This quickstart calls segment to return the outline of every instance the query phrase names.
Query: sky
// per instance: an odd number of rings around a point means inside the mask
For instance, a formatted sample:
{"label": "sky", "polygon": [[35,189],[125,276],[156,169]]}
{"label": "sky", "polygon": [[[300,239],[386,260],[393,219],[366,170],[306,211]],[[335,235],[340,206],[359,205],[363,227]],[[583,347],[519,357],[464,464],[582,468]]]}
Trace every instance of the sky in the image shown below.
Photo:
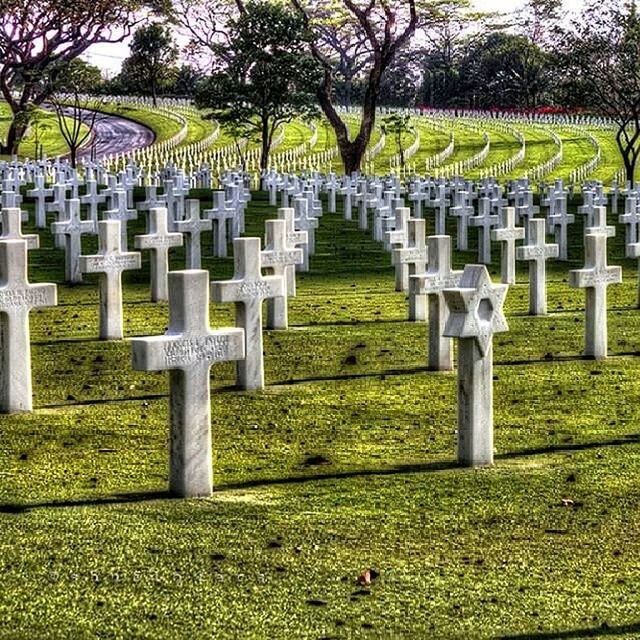
{"label": "sky", "polygon": [[[122,62],[129,54],[128,43],[124,43],[95,45],[82,57],[87,61],[101,68],[105,74],[111,77],[119,72]],[[482,11],[496,11],[507,12],[519,8],[524,2],[524,0],[474,0],[474,4],[476,8]],[[564,8],[569,11],[578,11],[583,4],[583,0],[564,0]]]}

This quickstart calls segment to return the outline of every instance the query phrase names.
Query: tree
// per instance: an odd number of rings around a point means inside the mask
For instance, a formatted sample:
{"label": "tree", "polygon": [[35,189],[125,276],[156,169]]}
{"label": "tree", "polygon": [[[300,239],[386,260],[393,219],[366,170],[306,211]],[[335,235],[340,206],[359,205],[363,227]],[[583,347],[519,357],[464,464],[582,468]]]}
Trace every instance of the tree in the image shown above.
{"label": "tree", "polygon": [[[99,105],[92,99],[85,96],[91,89],[90,83],[96,80],[95,68],[80,60],[73,60],[67,66],[65,72],[58,80],[55,94],[51,96],[50,102],[56,114],[58,128],[69,149],[71,166],[75,168],[77,164],[77,156],[80,149],[91,137],[94,133],[94,126],[101,116],[98,110]],[[98,77],[101,77],[98,69]]]}
{"label": "tree", "polygon": [[174,95],[185,98],[194,98],[198,82],[202,80],[203,76],[193,67],[189,65],[182,65],[177,71],[171,90]]}
{"label": "tree", "polygon": [[266,169],[274,135],[278,127],[298,116],[311,117],[317,113],[312,90],[318,79],[318,69],[316,63],[306,52],[308,41],[303,22],[300,17],[278,4],[251,2],[244,5],[244,10],[232,24],[229,42],[225,45],[226,61],[220,61],[221,69],[202,82],[196,92],[196,103],[201,107],[211,109],[211,115],[229,130],[245,137],[258,136],[261,142],[261,168]]}
{"label": "tree", "polygon": [[581,92],[584,104],[594,112],[612,119],[617,126],[616,141],[624,162],[627,179],[633,181],[637,162],[640,152],[640,19],[635,3],[630,0],[599,0],[587,4],[580,19],[571,30],[565,32],[563,42],[563,54],[561,63],[565,73],[565,79],[569,86],[575,86],[576,81],[584,88]]}
{"label": "tree", "polygon": [[461,63],[460,70],[464,94],[475,97],[472,107],[479,106],[486,108],[498,107],[509,108],[513,107],[532,109],[537,107],[549,81],[549,67],[547,55],[536,45],[523,36],[496,31],[475,44]]}
{"label": "tree", "polygon": [[59,0],[0,0],[0,92],[12,111],[13,117],[7,136],[6,144],[0,147],[0,153],[16,154],[20,143],[28,127],[31,107],[41,105],[51,95],[57,79],[70,61],[78,57],[94,44],[98,43],[122,41],[128,34],[136,19],[135,11],[140,7],[140,0],[93,0],[89,2],[63,2]]}
{"label": "tree", "polygon": [[154,107],[156,106],[158,92],[169,87],[176,74],[174,66],[178,58],[178,49],[167,26],[155,22],[140,28],[134,33],[130,47],[131,55],[123,62],[123,74],[130,79],[130,84],[135,85],[151,95]]}
{"label": "tree", "polygon": [[181,30],[190,39],[184,51],[191,63],[202,71],[210,72],[214,70],[217,61],[221,60],[227,63],[231,62],[233,56],[229,53],[232,34],[232,26],[238,15],[245,12],[245,0],[155,0],[154,5],[157,13],[165,16],[170,22]]}
{"label": "tree", "polygon": [[410,115],[397,112],[383,118],[382,128],[384,133],[393,135],[399,152],[401,168],[405,168],[405,150],[403,140],[403,135],[414,133],[414,128],[410,121]]}
{"label": "tree", "polygon": [[[360,170],[362,160],[374,129],[381,83],[384,73],[390,66],[399,50],[408,44],[415,33],[418,22],[418,13],[415,0],[341,0],[337,3],[330,0],[290,0],[314,35],[310,43],[311,53],[323,69],[323,75],[317,89],[317,97],[322,110],[334,129],[346,174]],[[334,88],[339,67],[335,61],[336,46],[323,37],[323,26],[329,18],[330,23],[347,25],[364,43],[361,56],[367,61],[362,68],[365,79],[360,128],[355,138],[351,141],[348,127],[334,106]]]}

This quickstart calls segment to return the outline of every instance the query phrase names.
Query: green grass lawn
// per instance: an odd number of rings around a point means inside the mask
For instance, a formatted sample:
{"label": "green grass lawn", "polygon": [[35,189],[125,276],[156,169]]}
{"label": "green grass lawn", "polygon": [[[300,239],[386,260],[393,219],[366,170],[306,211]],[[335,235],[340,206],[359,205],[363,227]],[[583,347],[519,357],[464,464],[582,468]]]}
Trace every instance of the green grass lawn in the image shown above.
{"label": "green grass lawn", "polygon": [[[406,296],[395,292],[388,254],[339,214],[323,216],[311,273],[299,276],[298,297],[290,301],[290,331],[265,332],[266,390],[257,394],[235,390],[232,364],[216,366],[211,373],[215,495],[207,500],[177,500],[167,497],[168,375],[132,371],[129,343],[96,341],[98,304],[95,282],[59,289],[59,307],[31,313],[35,413],[0,417],[1,638],[536,638],[640,638],[640,429],[640,314],[636,309],[636,263],[622,259],[622,229],[610,244],[610,262],[624,266],[624,284],[610,288],[609,328],[611,359],[599,363],[581,359],[584,293],[567,287],[567,269],[582,266],[580,223],[571,231],[570,264],[549,263],[549,316],[528,318],[526,266],[519,265],[519,284],[509,290],[506,308],[511,331],[495,338],[495,468],[475,471],[455,467],[456,376],[426,371],[426,326],[406,321]],[[160,334],[167,325],[167,305],[149,303],[147,255],[142,271],[125,275],[125,327],[127,337]],[[61,281],[62,255],[43,232],[41,249],[30,256],[32,281]],[[247,216],[247,235],[263,235],[264,220],[276,214],[256,193]],[[213,280],[232,273],[232,260],[205,259]],[[233,324],[232,306],[211,305],[213,326]],[[357,584],[357,576],[370,567],[380,574],[369,587]],[[476,259],[472,252],[455,256],[456,267]],[[182,249],[173,254],[173,268],[183,267]],[[85,251],[93,251],[96,241],[83,239]],[[497,245],[492,275],[499,273]]]}

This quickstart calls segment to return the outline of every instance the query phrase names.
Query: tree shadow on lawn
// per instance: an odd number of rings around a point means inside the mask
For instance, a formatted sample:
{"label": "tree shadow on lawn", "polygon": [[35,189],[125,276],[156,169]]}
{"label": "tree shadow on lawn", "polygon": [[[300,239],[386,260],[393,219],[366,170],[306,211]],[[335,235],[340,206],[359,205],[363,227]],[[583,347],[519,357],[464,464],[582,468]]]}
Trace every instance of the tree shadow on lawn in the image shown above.
{"label": "tree shadow on lawn", "polygon": [[640,623],[615,626],[609,626],[605,624],[597,628],[589,628],[579,629],[557,632],[549,632],[527,633],[514,635],[496,636],[496,640],[561,640],[578,639],[590,637],[605,637],[618,636],[630,634],[640,633]]}
{"label": "tree shadow on lawn", "polygon": [[[424,473],[433,473],[464,468],[453,460],[416,464],[402,464],[387,468],[363,469],[353,471],[318,473],[311,475],[299,475],[280,478],[262,478],[221,485],[214,488],[214,494],[229,491],[274,486],[281,486],[365,477],[378,477]],[[166,491],[154,491],[137,493],[120,494],[74,501],[55,501],[36,503],[0,503],[0,514],[23,514],[34,509],[45,508],[100,506],[146,502],[157,500],[184,500]],[[622,437],[605,441],[551,445],[520,450],[497,455],[495,460],[507,460],[530,456],[586,450],[640,443],[640,433],[626,435]],[[530,636],[513,636],[517,638]]]}

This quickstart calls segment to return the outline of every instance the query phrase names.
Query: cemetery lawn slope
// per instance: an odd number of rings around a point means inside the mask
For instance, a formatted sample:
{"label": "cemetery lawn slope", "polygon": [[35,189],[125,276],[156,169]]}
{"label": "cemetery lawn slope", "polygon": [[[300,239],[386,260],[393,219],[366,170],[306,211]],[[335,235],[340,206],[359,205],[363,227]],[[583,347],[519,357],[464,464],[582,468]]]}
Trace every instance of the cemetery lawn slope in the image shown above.
{"label": "cemetery lawn slope", "polygon": [[[495,468],[476,471],[455,467],[456,376],[426,371],[426,326],[406,322],[406,296],[396,292],[388,257],[357,225],[324,213],[310,273],[302,275],[290,307],[290,331],[265,333],[267,389],[261,394],[236,391],[232,364],[212,368],[212,410],[215,494],[208,500],[177,500],[167,497],[168,375],[132,371],[129,342],[97,342],[98,295],[93,276],[83,285],[59,288],[59,307],[32,313],[35,413],[1,417],[0,550],[4,589],[0,590],[0,637],[233,638],[637,638],[640,634],[640,601],[636,579],[640,570],[640,317],[636,308],[636,263],[623,259],[621,231],[610,245],[610,263],[624,265],[624,283],[609,291],[610,361],[599,363],[581,359],[584,293],[568,288],[566,270],[582,266],[580,223],[571,231],[570,264],[549,263],[549,316],[527,317],[527,265],[518,265],[518,284],[509,290],[506,308],[510,331],[495,338]],[[149,303],[147,255],[142,271],[125,274],[125,336],[162,334],[167,324],[167,305]],[[32,282],[62,279],[62,254],[43,232],[41,251],[33,252],[29,268]],[[247,236],[262,235],[266,219],[276,214],[257,193],[247,213]],[[205,259],[213,280],[230,277],[232,259]],[[212,326],[233,325],[232,305],[211,305]],[[471,252],[454,256],[456,269],[476,256]],[[173,268],[183,268],[182,249],[172,255]],[[83,248],[91,254],[96,240],[90,239]],[[209,233],[203,255],[211,255]]]}

